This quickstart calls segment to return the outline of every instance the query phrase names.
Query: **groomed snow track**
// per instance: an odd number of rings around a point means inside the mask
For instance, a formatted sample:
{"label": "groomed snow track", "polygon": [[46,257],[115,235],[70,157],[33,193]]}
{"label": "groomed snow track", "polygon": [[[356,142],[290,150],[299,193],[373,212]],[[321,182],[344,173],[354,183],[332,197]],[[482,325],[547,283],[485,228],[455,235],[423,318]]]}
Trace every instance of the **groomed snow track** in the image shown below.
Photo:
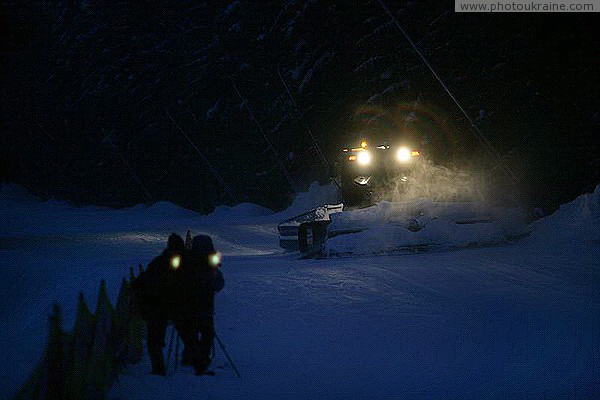
{"label": "groomed snow track", "polygon": [[384,201],[366,208],[342,211],[341,205],[332,206],[326,205],[289,219],[279,224],[280,245],[289,250],[299,250],[307,257],[351,256],[358,255],[415,252],[498,245],[512,242],[528,233],[524,211],[520,209],[487,205],[479,202],[440,202],[427,199],[419,199],[403,202],[392,202]]}

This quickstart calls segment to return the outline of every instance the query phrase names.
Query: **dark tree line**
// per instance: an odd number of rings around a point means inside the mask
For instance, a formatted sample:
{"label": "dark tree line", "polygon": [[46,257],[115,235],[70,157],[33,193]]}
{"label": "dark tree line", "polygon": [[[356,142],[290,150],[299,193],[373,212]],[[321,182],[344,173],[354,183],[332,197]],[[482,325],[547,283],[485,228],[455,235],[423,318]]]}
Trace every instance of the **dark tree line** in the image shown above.
{"label": "dark tree line", "polygon": [[[1,68],[0,116],[1,172],[3,179],[23,184],[44,197],[64,198],[76,202],[122,206],[165,199],[206,212],[217,204],[250,201],[276,208],[285,207],[292,195],[314,180],[327,181],[340,148],[367,136],[389,141],[401,135],[410,137],[439,163],[477,168],[491,173],[501,182],[506,174],[478,143],[468,123],[376,1],[173,1],[33,0],[28,2],[6,1],[0,2]],[[599,181],[598,131],[600,120],[598,96],[598,31],[590,14],[454,14],[452,4],[386,1],[391,11],[436,69],[506,165],[519,176],[518,184],[528,204],[552,207],[594,187]]]}

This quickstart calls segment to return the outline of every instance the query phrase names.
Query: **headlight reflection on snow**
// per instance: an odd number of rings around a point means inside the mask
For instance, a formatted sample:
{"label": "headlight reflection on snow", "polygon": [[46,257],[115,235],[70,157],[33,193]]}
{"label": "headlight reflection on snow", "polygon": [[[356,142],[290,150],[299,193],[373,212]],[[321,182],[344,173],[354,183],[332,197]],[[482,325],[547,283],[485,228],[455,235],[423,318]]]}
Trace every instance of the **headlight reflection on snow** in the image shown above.
{"label": "headlight reflection on snow", "polygon": [[[240,235],[235,235],[225,238],[214,232],[202,231],[194,232],[194,234],[203,234],[210,235],[213,239],[215,246],[221,250],[223,254],[233,257],[242,256],[255,256],[276,254],[282,252],[272,237],[277,237],[276,227],[257,225],[241,225],[239,228]],[[131,246],[142,246],[135,249],[137,250],[127,250],[131,255],[135,252],[139,252],[142,247],[145,251],[158,253],[163,250],[170,231],[161,232],[159,231],[153,231],[149,232],[120,232],[116,233],[100,234],[90,239],[91,240],[113,245],[121,245],[133,249]],[[260,237],[260,240],[253,240],[252,237]]]}
{"label": "headlight reflection on snow", "polygon": [[110,241],[124,242],[143,243],[148,243],[155,244],[153,243],[161,244],[165,242],[167,236],[163,233],[137,232],[129,232],[127,233],[120,233],[101,235],[106,239]]}

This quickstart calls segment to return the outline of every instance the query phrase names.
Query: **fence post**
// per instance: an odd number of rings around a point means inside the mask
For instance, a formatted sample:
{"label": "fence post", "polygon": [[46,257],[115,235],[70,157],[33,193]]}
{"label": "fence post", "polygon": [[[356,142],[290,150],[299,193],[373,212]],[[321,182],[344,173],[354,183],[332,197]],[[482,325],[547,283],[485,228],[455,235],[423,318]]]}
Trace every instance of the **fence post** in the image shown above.
{"label": "fence post", "polygon": [[65,386],[66,397],[73,399],[82,398],[85,393],[86,384],[88,380],[89,364],[89,358],[92,344],[93,344],[95,320],[94,316],[90,311],[85,301],[83,293],[79,293],[76,318],[72,334]]}
{"label": "fence post", "polygon": [[[95,314],[92,314],[85,301],[83,293],[79,294],[76,319],[72,333],[68,334],[62,330],[59,304],[55,304],[49,319],[50,324],[47,345],[42,361],[19,391],[15,398],[19,400],[62,399],[103,399],[118,369],[125,365],[139,363],[143,354],[143,341],[145,324],[138,312],[135,304],[132,286],[135,276],[131,267],[129,281],[123,279],[116,305],[113,309],[107,294],[106,282],[102,279]],[[144,268],[139,265],[140,274]]]}
{"label": "fence post", "polygon": [[[135,364],[141,361],[144,351],[143,346],[143,342],[145,335],[146,324],[139,314],[135,297],[133,293],[133,284],[135,279],[136,279],[132,272],[129,284],[130,297],[129,320],[125,334],[126,341],[125,346],[127,350],[127,364]],[[140,274],[143,273],[143,268],[140,263],[139,268]]]}
{"label": "fence post", "polygon": [[53,311],[49,318],[50,325],[49,330],[49,337],[44,361],[43,362],[43,369],[40,391],[40,398],[57,399],[64,397],[65,357],[66,353],[65,348],[66,336],[62,329],[62,325],[59,305],[56,302],[53,307]]}
{"label": "fence post", "polygon": [[116,368],[120,368],[126,355],[125,340],[126,326],[130,317],[130,311],[131,293],[129,283],[123,278],[115,306],[114,318],[113,322],[112,337],[111,341],[114,349],[115,356]]}
{"label": "fence post", "polygon": [[91,352],[90,363],[89,378],[86,392],[87,394],[86,399],[101,399],[105,391],[109,386],[112,369],[112,358],[113,354],[110,345],[109,340],[112,324],[114,310],[108,298],[105,280],[102,280],[96,310],[96,320],[93,343]]}

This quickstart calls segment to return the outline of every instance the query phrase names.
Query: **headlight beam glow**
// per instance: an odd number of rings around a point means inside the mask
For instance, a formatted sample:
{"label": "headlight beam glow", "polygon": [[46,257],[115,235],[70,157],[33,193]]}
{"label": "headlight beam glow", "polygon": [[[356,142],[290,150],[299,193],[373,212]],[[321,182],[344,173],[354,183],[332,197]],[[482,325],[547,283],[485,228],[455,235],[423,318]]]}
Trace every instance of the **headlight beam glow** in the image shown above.
{"label": "headlight beam glow", "polygon": [[401,162],[406,162],[410,160],[412,156],[411,151],[409,148],[405,147],[401,147],[397,152],[396,157],[397,155],[397,160]]}
{"label": "headlight beam glow", "polygon": [[366,151],[362,152],[360,152],[357,156],[357,162],[362,165],[367,165],[371,163],[371,158],[372,158],[370,153]]}

